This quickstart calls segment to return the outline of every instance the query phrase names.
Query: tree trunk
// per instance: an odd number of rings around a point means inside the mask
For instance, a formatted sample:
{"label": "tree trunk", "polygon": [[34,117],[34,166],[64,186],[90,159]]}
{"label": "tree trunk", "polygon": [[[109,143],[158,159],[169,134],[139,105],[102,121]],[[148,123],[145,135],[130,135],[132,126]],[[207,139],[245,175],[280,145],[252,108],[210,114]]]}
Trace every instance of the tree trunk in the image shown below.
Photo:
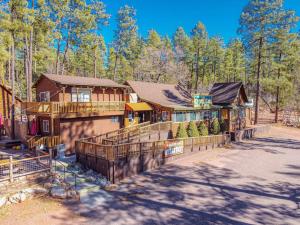
{"label": "tree trunk", "polygon": [[58,40],[58,44],[56,54],[56,74],[60,73],[59,72],[59,61],[60,47],[60,40]]}
{"label": "tree trunk", "polygon": [[258,59],[257,74],[256,91],[256,96],[255,109],[255,113],[254,124],[257,124],[258,122],[258,117],[259,105],[260,89],[260,77],[261,61],[261,55],[263,42],[263,38],[261,37],[260,36],[259,42],[259,46]]}
{"label": "tree trunk", "polygon": [[118,54],[116,52],[115,61],[113,73],[113,79],[115,82],[116,78],[116,71],[118,58]]}
{"label": "tree trunk", "polygon": [[[276,101],[275,116],[275,123],[278,123],[278,119],[279,107],[280,89],[279,84],[276,88]],[[277,78],[279,79],[281,74],[281,70],[279,66],[278,71],[278,73]],[[279,60],[279,64],[281,61],[281,59],[282,55],[280,51]],[[276,82],[279,83],[279,80]]]}
{"label": "tree trunk", "polygon": [[11,114],[11,138],[14,139],[15,139],[15,86],[14,88],[15,84],[15,38],[13,33],[12,35],[12,47],[11,52],[12,54],[11,59],[12,57],[11,68],[11,81],[12,97]]}
{"label": "tree trunk", "polygon": [[8,68],[8,81],[12,80],[11,79],[11,46],[9,46],[9,53]]}
{"label": "tree trunk", "polygon": [[68,38],[66,45],[63,57],[62,65],[62,69],[61,74],[64,75],[65,66],[67,54],[69,47],[69,40]]}
{"label": "tree trunk", "polygon": [[195,89],[197,93],[198,88],[199,74],[199,57],[200,51],[199,53],[200,49],[197,50],[196,59],[196,74]]}
{"label": "tree trunk", "polygon": [[95,48],[94,53],[94,78],[98,77],[97,76],[97,63],[96,50],[98,48]]}

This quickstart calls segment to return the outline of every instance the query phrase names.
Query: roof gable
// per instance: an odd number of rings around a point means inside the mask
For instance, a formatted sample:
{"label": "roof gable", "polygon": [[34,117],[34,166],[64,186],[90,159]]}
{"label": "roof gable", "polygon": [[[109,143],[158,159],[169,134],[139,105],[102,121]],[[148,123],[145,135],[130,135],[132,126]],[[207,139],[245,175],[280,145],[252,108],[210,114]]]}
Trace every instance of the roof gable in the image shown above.
{"label": "roof gable", "polygon": [[239,93],[246,103],[247,101],[248,103],[248,99],[243,85],[242,82],[232,82],[230,83],[215,83],[209,93],[212,96],[213,104],[220,105],[229,105],[234,103],[234,102],[237,98]]}
{"label": "roof gable", "polygon": [[88,77],[74,76],[65,75],[47,74],[42,74],[40,77],[33,86],[33,88],[37,86],[41,79],[45,78],[50,80],[58,84],[70,86],[88,86],[93,87],[97,86],[102,87],[108,87],[125,88],[125,86],[123,85],[118,84],[115,82],[109,79],[104,79]]}

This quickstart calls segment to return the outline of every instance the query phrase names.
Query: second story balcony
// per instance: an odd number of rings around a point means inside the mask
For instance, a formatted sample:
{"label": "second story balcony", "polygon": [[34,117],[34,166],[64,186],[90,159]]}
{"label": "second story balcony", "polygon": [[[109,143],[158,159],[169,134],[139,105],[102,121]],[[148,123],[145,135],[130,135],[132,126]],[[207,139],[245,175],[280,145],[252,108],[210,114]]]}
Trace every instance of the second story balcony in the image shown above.
{"label": "second story balcony", "polygon": [[61,116],[63,117],[71,114],[75,115],[84,114],[92,114],[96,115],[101,113],[109,115],[109,114],[122,113],[125,109],[125,102],[121,101],[97,101],[93,102],[26,102],[22,103],[22,109],[27,115],[34,114],[45,114],[57,116]]}

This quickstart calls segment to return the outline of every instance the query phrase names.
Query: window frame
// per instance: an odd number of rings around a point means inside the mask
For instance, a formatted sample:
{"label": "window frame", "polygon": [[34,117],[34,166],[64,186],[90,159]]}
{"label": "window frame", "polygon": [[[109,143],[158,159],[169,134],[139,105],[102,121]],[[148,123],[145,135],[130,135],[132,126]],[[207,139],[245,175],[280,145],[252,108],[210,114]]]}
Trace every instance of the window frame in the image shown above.
{"label": "window frame", "polygon": [[49,128],[50,125],[49,120],[42,120],[43,133],[49,133],[50,127]]}
{"label": "window frame", "polygon": [[[39,92],[39,98],[40,102],[50,102],[50,91],[41,91],[43,92]],[[44,97],[41,96],[44,95]]]}

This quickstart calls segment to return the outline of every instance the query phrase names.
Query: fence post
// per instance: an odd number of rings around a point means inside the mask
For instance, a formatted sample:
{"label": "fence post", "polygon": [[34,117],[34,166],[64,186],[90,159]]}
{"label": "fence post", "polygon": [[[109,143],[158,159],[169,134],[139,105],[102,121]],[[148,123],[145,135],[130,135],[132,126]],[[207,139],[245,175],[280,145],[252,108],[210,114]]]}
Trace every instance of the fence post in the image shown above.
{"label": "fence post", "polygon": [[37,158],[38,156],[37,161],[39,164],[40,162],[40,158],[39,157],[40,155],[39,150],[39,146],[37,146],[35,147],[36,153]]}
{"label": "fence post", "polygon": [[52,161],[53,153],[52,148],[49,148],[49,163],[50,171],[52,174]]}
{"label": "fence post", "polygon": [[159,141],[161,138],[161,132],[160,121],[158,125],[159,133]]}
{"label": "fence post", "polygon": [[10,182],[13,182],[13,158],[11,155],[9,158],[9,174]]}

